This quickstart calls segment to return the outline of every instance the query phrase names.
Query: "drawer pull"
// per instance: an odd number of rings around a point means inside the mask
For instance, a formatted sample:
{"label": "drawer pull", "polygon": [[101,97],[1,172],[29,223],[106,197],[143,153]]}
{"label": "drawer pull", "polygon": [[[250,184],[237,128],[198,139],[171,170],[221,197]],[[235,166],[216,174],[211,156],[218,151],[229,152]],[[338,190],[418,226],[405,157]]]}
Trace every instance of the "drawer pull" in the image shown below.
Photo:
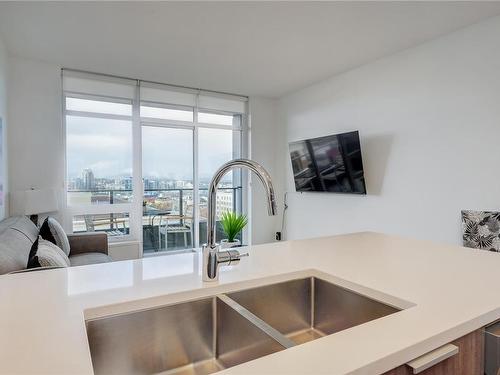
{"label": "drawer pull", "polygon": [[417,374],[455,355],[459,352],[459,348],[452,344],[448,344],[441,347],[423,355],[407,363],[407,365],[413,369],[413,374]]}

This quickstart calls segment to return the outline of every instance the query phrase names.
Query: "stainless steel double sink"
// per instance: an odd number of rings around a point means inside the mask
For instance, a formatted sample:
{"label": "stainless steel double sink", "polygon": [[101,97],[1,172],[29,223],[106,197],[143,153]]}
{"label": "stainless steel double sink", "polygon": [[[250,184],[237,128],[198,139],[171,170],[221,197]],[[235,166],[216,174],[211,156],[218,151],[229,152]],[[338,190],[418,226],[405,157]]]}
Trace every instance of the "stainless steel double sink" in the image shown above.
{"label": "stainless steel double sink", "polygon": [[95,319],[86,321],[88,339],[95,374],[190,374],[205,375],[313,340],[400,311],[398,309],[315,277],[308,277],[167,306]]}

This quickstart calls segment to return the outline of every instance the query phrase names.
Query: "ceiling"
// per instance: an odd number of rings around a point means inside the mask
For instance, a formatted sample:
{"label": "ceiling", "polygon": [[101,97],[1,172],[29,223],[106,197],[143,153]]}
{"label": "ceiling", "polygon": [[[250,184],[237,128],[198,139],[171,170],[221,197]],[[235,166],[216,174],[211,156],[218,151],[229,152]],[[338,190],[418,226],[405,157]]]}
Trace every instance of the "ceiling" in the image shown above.
{"label": "ceiling", "polygon": [[11,54],[55,63],[67,67],[162,82],[250,95],[277,97],[344,71],[418,44],[494,15],[500,14],[500,2],[223,2],[4,2],[0,3],[0,35]]}

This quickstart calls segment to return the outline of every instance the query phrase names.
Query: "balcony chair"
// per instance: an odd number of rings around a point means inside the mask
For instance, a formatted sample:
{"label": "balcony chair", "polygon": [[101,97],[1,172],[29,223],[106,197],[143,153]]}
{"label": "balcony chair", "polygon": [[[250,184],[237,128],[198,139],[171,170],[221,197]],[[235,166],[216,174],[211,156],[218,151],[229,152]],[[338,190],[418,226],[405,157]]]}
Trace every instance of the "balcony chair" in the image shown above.
{"label": "balcony chair", "polygon": [[[168,250],[168,234],[174,235],[178,233],[183,234],[184,249],[188,247],[188,234],[192,245],[192,225],[187,225],[186,221],[192,222],[192,218],[184,215],[166,215],[165,218],[165,224],[163,227],[161,219],[159,225],[160,229],[159,248],[161,248],[162,236],[164,237],[165,245],[165,250]],[[175,220],[179,222],[171,225],[167,223],[172,220]]]}

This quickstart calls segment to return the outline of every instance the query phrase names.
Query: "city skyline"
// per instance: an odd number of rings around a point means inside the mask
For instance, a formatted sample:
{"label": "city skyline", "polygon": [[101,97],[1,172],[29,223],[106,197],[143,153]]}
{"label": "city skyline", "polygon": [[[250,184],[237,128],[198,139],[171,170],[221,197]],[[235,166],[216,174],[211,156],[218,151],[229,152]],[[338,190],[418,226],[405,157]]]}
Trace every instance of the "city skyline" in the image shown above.
{"label": "city skyline", "polygon": [[[70,178],[68,180],[68,191],[88,191],[111,190],[119,190],[132,191],[132,176],[96,177],[91,168],[85,168],[78,177]],[[148,190],[179,189],[193,189],[193,180],[184,180],[164,178],[146,177],[142,178],[144,189]],[[232,179],[227,178],[221,181],[222,186],[231,187],[232,185]],[[210,179],[200,179],[200,187],[209,187]]]}

